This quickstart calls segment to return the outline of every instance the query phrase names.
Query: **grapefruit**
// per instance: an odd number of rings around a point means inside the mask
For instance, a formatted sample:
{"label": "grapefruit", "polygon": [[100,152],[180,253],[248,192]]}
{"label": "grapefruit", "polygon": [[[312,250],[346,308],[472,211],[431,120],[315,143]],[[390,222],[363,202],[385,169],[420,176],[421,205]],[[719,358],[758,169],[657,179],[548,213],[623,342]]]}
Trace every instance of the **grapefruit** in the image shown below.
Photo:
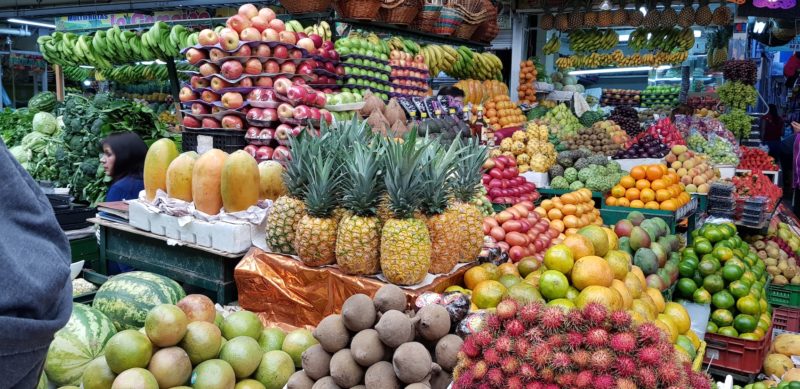
{"label": "grapefruit", "polygon": [[594,285],[590,285],[582,290],[576,299],[575,303],[576,307],[581,309],[591,303],[599,303],[611,311],[619,310],[622,306],[622,299],[618,292],[608,287]]}
{"label": "grapefruit", "polygon": [[81,381],[83,385],[84,389],[105,389],[111,387],[116,377],[116,375],[107,364],[105,356],[101,355],[90,362],[86,367],[83,373]]}
{"label": "grapefruit", "polygon": [[153,347],[148,337],[136,330],[125,330],[116,334],[110,338],[106,345],[105,354],[108,365],[114,373],[119,374],[126,370],[134,368],[142,368],[146,367],[152,355]]}
{"label": "grapefruit", "polygon": [[558,244],[549,248],[545,253],[543,262],[547,269],[558,271],[564,274],[569,274],[574,264],[574,260],[572,252],[570,248],[563,244]]}
{"label": "grapefruit", "polygon": [[203,321],[190,322],[187,328],[187,332],[184,338],[178,345],[187,352],[193,365],[196,365],[202,362],[216,357],[221,347],[222,336],[219,328],[213,324]]}
{"label": "grapefruit", "polygon": [[619,281],[621,280],[613,279],[611,287],[619,293],[622,300],[622,309],[626,310],[631,308],[633,298],[630,292],[624,283],[625,282]]}
{"label": "grapefruit", "polygon": [[311,331],[304,329],[297,329],[287,334],[282,345],[282,351],[286,352],[293,360],[297,368],[301,368],[302,364],[302,355],[305,350],[314,345],[319,343],[312,335]]}
{"label": "grapefruit", "polygon": [[631,263],[630,259],[627,254],[621,251],[615,250],[610,250],[605,256],[605,258],[609,264],[612,270],[615,279],[619,280],[624,281],[631,268]]}
{"label": "grapefruit", "polygon": [[495,279],[492,275],[489,270],[482,266],[477,266],[471,268],[467,270],[464,276],[464,280],[465,286],[469,289],[474,290],[477,285],[482,282],[488,280]]}
{"label": "grapefruit", "polygon": [[234,388],[236,381],[235,374],[233,368],[225,361],[218,359],[211,359],[203,362],[196,366],[192,375],[192,387],[195,389],[207,389]]}
{"label": "grapefruit", "polygon": [[258,381],[253,379],[247,379],[240,381],[236,384],[234,389],[265,389],[264,385]]}
{"label": "grapefruit", "polygon": [[609,251],[609,238],[603,228],[596,225],[590,225],[580,229],[577,234],[584,236],[591,242],[593,249],[593,254],[602,257]]}
{"label": "grapefruit", "polygon": [[151,309],[146,315],[144,328],[149,339],[155,346],[162,347],[167,347],[176,345],[184,337],[189,320],[184,312],[178,306],[170,304],[161,304]]}
{"label": "grapefruit", "polygon": [[248,336],[258,341],[263,326],[257,315],[253,312],[243,310],[242,311],[235,312],[226,317],[222,325],[222,335],[227,339],[232,339],[239,336]]}
{"label": "grapefruit", "polygon": [[594,285],[606,287],[610,287],[614,276],[612,269],[607,261],[600,257],[591,255],[583,257],[576,261],[571,273],[572,284],[580,291],[589,286]]}
{"label": "grapefruit", "polygon": [[491,280],[487,280],[478,284],[473,290],[472,300],[480,309],[495,308],[506,294],[507,290],[504,285],[497,281]]}
{"label": "grapefruit", "polygon": [[570,285],[568,280],[565,275],[558,271],[554,270],[548,270],[543,273],[539,279],[539,290],[544,298],[548,300],[551,300],[565,297]]}
{"label": "grapefruit", "polygon": [[290,376],[295,373],[295,365],[291,357],[286,352],[279,350],[266,352],[262,358],[254,377],[257,380],[267,389],[282,389],[288,381]]}
{"label": "grapefruit", "polygon": [[214,324],[214,322],[216,315],[214,304],[211,299],[204,295],[198,294],[190,294],[183,298],[176,304],[186,315],[189,321],[206,321]]}
{"label": "grapefruit", "polygon": [[590,256],[594,255],[594,249],[592,243],[589,239],[582,235],[578,234],[573,234],[566,237],[562,243],[569,248],[572,253],[572,258],[579,259],[586,256]]}
{"label": "grapefruit", "polygon": [[112,384],[111,389],[158,389],[159,385],[155,378],[148,370],[139,367],[126,370],[117,376]]}
{"label": "grapefruit", "polygon": [[270,327],[262,330],[261,335],[258,341],[260,348],[265,352],[276,350],[280,350],[284,341],[286,334],[283,330],[277,327]]}
{"label": "grapefruit", "polygon": [[227,341],[222,347],[219,356],[220,359],[228,363],[232,368],[237,378],[244,378],[250,376],[257,368],[263,354],[263,352],[256,340],[246,336],[240,336]]}
{"label": "grapefruit", "polygon": [[179,347],[168,347],[158,351],[153,355],[147,369],[151,372],[161,388],[169,388],[182,385],[188,382],[192,372],[192,364],[187,353]]}

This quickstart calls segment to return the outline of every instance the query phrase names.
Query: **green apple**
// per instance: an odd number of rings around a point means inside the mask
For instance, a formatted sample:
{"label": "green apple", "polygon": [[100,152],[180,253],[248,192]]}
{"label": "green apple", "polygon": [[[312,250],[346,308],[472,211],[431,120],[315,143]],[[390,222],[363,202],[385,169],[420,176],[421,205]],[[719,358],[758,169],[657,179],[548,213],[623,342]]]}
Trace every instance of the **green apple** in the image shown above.
{"label": "green apple", "polygon": [[348,78],[346,83],[350,85],[355,85],[357,84],[356,79],[355,79],[351,77],[352,78]]}

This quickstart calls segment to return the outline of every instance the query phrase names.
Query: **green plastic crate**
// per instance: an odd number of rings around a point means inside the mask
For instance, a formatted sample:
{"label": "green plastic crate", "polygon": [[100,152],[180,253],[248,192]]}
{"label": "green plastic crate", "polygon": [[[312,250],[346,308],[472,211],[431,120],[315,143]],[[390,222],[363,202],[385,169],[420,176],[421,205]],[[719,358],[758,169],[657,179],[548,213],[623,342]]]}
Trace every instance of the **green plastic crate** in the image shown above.
{"label": "green plastic crate", "polygon": [[99,248],[96,237],[93,235],[89,237],[79,239],[71,240],[70,243],[72,262],[77,262],[83,260],[88,264],[89,263],[95,261],[99,258]]}
{"label": "green plastic crate", "polygon": [[767,300],[770,305],[775,306],[800,307],[800,285],[794,285],[790,284],[778,286],[770,282],[767,286]]}
{"label": "green plastic crate", "polygon": [[708,207],[708,196],[705,194],[694,193],[690,196],[698,199],[698,204],[696,212],[697,214],[701,214],[706,212]]}

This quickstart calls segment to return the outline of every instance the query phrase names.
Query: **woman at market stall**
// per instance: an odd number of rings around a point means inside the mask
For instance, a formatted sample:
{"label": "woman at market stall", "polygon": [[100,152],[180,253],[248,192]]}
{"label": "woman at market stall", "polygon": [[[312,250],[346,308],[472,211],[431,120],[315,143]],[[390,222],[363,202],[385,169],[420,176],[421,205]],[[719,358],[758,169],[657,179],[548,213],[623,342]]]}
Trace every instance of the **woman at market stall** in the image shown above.
{"label": "woman at market stall", "polygon": [[775,104],[769,104],[767,114],[762,117],[762,141],[768,146],[770,155],[778,161],[780,158],[779,152],[780,142],[783,135],[785,123],[783,119],[779,114]]}
{"label": "woman at market stall", "polygon": [[[144,162],[147,151],[147,147],[138,134],[130,132],[112,134],[102,141],[103,154],[100,158],[107,176],[112,177],[112,183],[106,196],[106,202],[134,199],[138,198],[139,192],[144,189],[143,176],[143,170]],[[111,275],[134,270],[132,267],[114,262],[108,261],[108,273]]]}
{"label": "woman at market stall", "polygon": [[0,238],[0,291],[0,352],[0,388],[34,388],[39,380],[47,353],[55,333],[68,322],[72,309],[72,287],[70,275],[70,253],[68,240],[57,221],[51,205],[37,184],[12,156],[2,141],[0,141],[0,197],[0,214],[3,220]]}
{"label": "woman at market stall", "polygon": [[452,86],[446,86],[439,89],[438,96],[450,96],[453,100],[459,104],[463,104],[463,100],[465,96],[465,94],[460,88]]}

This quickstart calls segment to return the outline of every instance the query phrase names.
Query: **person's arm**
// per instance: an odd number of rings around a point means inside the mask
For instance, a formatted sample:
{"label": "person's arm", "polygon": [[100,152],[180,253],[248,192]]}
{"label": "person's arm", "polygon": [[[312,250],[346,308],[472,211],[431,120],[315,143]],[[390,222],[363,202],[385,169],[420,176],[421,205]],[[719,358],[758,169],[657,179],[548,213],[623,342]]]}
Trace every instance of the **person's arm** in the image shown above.
{"label": "person's arm", "polygon": [[4,143],[0,141],[0,199],[0,265],[0,329],[0,374],[6,387],[35,387],[43,361],[54,334],[66,324],[71,314],[72,306],[70,271],[70,252],[68,240],[58,224],[51,205],[36,183],[11,155]]}
{"label": "person's arm", "polygon": [[793,129],[793,132],[796,133],[800,132],[800,123],[796,122],[797,121],[793,121],[792,120],[791,125]]}

